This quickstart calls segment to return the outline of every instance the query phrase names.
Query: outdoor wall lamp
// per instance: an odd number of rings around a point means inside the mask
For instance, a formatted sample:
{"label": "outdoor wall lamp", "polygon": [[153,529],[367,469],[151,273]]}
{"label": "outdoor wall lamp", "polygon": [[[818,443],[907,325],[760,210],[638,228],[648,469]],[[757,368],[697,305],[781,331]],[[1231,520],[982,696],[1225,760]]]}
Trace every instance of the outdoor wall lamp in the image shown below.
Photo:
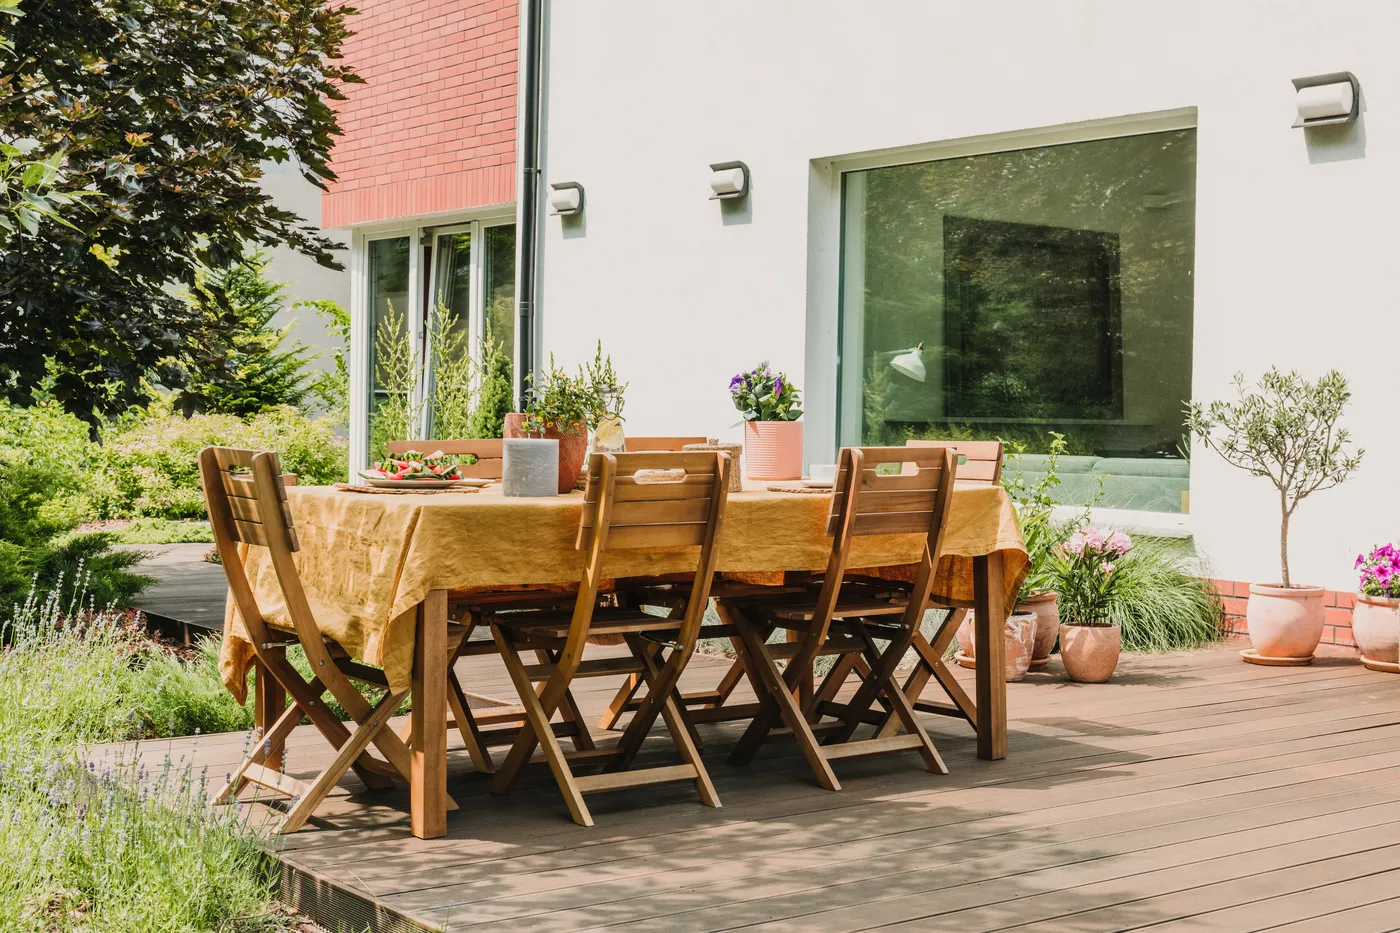
{"label": "outdoor wall lamp", "polygon": [[710,198],[723,200],[743,198],[750,192],[750,170],[743,161],[731,161],[711,164],[710,186],[714,193]]}
{"label": "outdoor wall lamp", "polygon": [[572,216],[583,212],[585,191],[582,185],[575,182],[563,182],[550,184],[549,202],[552,214],[560,216]]}
{"label": "outdoor wall lamp", "polygon": [[1359,81],[1350,71],[1292,79],[1296,94],[1297,119],[1292,125],[1296,128],[1356,122],[1359,112]]}

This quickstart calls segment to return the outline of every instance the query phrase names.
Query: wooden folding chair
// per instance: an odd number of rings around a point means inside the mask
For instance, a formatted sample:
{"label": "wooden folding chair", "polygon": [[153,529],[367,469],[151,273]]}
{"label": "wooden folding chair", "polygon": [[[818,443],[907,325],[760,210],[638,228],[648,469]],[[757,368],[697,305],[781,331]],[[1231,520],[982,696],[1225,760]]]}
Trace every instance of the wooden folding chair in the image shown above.
{"label": "wooden folding chair", "polygon": [[[291,798],[291,805],[277,831],[291,833],[302,827],[347,769],[353,769],[370,789],[391,787],[397,777],[407,781],[411,770],[409,748],[387,725],[408,691],[390,689],[382,671],[359,663],[319,631],[292,556],[299,546],[276,452],[210,447],[201,451],[198,458],[201,482],[217,547],[233,599],[249,635],[258,668],[257,702],[265,722],[276,717],[215,798],[215,803],[227,803],[251,783]],[[298,781],[278,771],[286,738],[303,718],[309,719],[338,752],[329,765],[311,782]],[[257,602],[239,553],[238,544],[267,548],[295,631],[291,633],[270,627]],[[308,681],[287,661],[286,651],[291,644],[300,644],[315,675]],[[351,716],[356,726],[353,733],[328,710],[322,698],[329,692]],[[357,690],[352,680],[380,687],[384,691],[373,705]],[[463,636],[461,626],[449,626],[449,644]],[[367,751],[371,743],[385,756],[379,759]],[[294,702],[285,708],[288,693]]]}
{"label": "wooden folding chair", "polygon": [[[917,656],[916,666],[905,681],[905,695],[917,711],[963,719],[976,729],[977,713],[975,702],[953,675],[943,658],[971,606],[969,602],[956,604],[931,599],[927,608],[946,610],[947,614],[931,639],[916,633],[911,645]],[[955,451],[958,457],[957,482],[999,485],[1004,463],[1004,447],[999,441],[933,440],[909,440],[906,446],[920,448],[947,448]],[[922,693],[931,679],[936,680],[952,702],[945,702],[922,699]],[[882,736],[895,734],[901,725],[890,709],[876,734]],[[869,670],[862,661],[854,667],[854,672],[863,678]]]}
{"label": "wooden folding chair", "polygon": [[[734,764],[747,764],[780,721],[794,735],[822,786],[834,791],[841,787],[830,765],[833,760],[910,749],[918,750],[928,771],[946,773],[946,767],[895,678],[896,668],[917,633],[935,574],[957,463],[951,449],[883,448],[844,448],[841,452],[826,533],[834,539],[829,561],[815,600],[742,604],[729,614],[744,641],[744,658],[751,682],[762,685],[760,709],[728,759]],[[894,596],[871,584],[846,585],[846,566],[853,541],[857,536],[921,532],[925,541],[915,580],[907,595]],[[870,707],[879,699],[887,702],[907,734],[853,738],[863,724],[880,725],[883,717]],[[818,689],[803,699],[795,695],[818,655],[835,655],[839,658]],[[868,672],[849,701],[839,704],[834,698],[856,662],[864,661]],[[776,628],[800,633],[794,643],[769,645],[766,638]],[[786,669],[780,672],[774,661],[789,657]],[[882,652],[875,639],[888,641]]]}
{"label": "wooden folding chair", "polygon": [[458,469],[463,477],[498,480],[502,477],[503,461],[503,443],[501,438],[489,439],[448,439],[440,440],[426,439],[402,441],[392,441],[386,444],[387,451],[395,457],[411,451],[429,455],[440,450],[444,455],[457,456],[471,455],[477,458],[474,464],[459,464]]}
{"label": "wooden folding chair", "polygon": [[[493,792],[507,792],[539,743],[576,823],[593,825],[583,794],[672,781],[693,780],[703,803],[718,808],[719,800],[675,700],[676,685],[696,646],[716,562],[716,543],[727,499],[728,456],[721,452],[593,454],[576,546],[588,552],[584,572],[572,611],[526,610],[485,615],[524,708],[527,720],[491,783]],[[604,556],[614,550],[697,547],[696,566],[685,611],[664,617],[629,608],[600,607],[597,600]],[[573,678],[621,673],[639,675],[649,694],[614,747],[562,752],[550,720],[565,698]],[[628,770],[657,716],[662,716],[683,761],[681,765]],[[621,634],[633,657],[586,660],[583,655],[590,634]],[[549,662],[526,666],[519,655],[521,648],[548,651]],[[583,761],[603,761],[603,774],[576,775],[571,764]]]}
{"label": "wooden folding chair", "polygon": [[625,437],[625,447],[627,452],[681,452],[686,445],[707,443],[708,437],[674,436],[654,436],[652,437]]}

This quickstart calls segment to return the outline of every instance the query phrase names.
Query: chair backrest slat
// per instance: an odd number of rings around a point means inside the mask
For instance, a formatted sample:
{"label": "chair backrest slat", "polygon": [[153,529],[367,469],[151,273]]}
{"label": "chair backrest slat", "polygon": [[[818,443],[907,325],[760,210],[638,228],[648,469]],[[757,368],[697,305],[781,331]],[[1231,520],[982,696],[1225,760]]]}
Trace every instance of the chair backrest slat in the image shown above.
{"label": "chair backrest slat", "polygon": [[[948,448],[887,447],[883,448],[859,448],[860,456],[842,456],[838,467],[833,498],[826,528],[828,536],[836,537],[843,524],[849,489],[854,491],[854,520],[850,528],[850,535],[897,534],[928,531],[948,494],[952,479],[957,473],[953,452]],[[848,479],[851,468],[859,471],[858,479],[853,485]]]}
{"label": "chair backrest slat", "polygon": [[681,452],[686,445],[707,443],[708,437],[666,436],[657,436],[653,437],[626,437],[625,442],[626,452],[662,451]]}
{"label": "chair backrest slat", "polygon": [[410,451],[427,454],[439,451],[446,455],[456,456],[475,455],[478,461],[469,465],[459,465],[459,470],[464,477],[487,479],[500,479],[503,474],[503,443],[501,438],[489,439],[426,439],[390,442],[385,445],[390,454],[397,457]]}
{"label": "chair backrest slat", "polygon": [[[200,453],[199,463],[206,501],[211,510],[211,526],[222,525],[215,532],[223,531],[234,541],[268,548],[273,539],[284,544],[290,552],[298,550],[299,546],[285,487],[296,483],[295,475],[281,473],[277,453],[233,448],[210,447]],[[254,464],[257,457],[269,457],[274,479],[264,498],[254,475]],[[216,521],[212,513],[217,503],[221,521]],[[269,502],[273,506],[271,515],[267,515]]]}
{"label": "chair backrest slat", "polygon": [[729,462],[715,451],[688,453],[628,453],[611,455],[616,470],[605,481],[602,455],[596,453],[591,460],[577,545],[580,549],[589,548],[598,529],[602,502],[609,503],[604,551],[629,548],[698,546],[705,544],[720,472]]}
{"label": "chair backrest slat", "polygon": [[958,480],[994,484],[1000,482],[1004,459],[1004,449],[1001,441],[971,441],[950,439],[946,440],[910,440],[906,442],[909,447],[933,448],[942,447],[952,448],[958,452]]}

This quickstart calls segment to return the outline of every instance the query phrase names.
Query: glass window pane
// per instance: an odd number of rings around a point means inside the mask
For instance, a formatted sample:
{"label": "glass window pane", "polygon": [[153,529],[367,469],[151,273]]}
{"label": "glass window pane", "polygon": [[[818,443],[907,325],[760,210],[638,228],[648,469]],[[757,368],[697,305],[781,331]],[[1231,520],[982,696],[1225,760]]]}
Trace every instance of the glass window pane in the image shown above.
{"label": "glass window pane", "polygon": [[499,225],[485,228],[486,252],[483,267],[484,280],[485,324],[491,340],[501,344],[507,359],[514,360],[515,311],[515,225]]}
{"label": "glass window pane", "polygon": [[[368,246],[368,297],[369,325],[372,344],[378,342],[381,324],[392,311],[398,325],[397,333],[407,340],[407,316],[409,312],[409,237],[400,237],[369,241]],[[391,360],[382,359],[380,354],[372,351],[374,361],[371,390],[374,399],[381,397],[390,378],[385,368],[393,365]]]}
{"label": "glass window pane", "polygon": [[1186,130],[967,157],[848,173],[845,178],[842,316],[841,430],[843,443],[900,444],[910,438],[995,438],[1024,445],[1027,453],[1007,466],[1033,480],[1054,431],[1065,435],[1071,455],[1060,459],[1060,501],[1079,504],[1091,501],[1103,476],[1101,506],[1179,512],[1185,508],[1189,464],[1182,458],[1182,414],[1191,386],[1194,234],[1195,131]]}

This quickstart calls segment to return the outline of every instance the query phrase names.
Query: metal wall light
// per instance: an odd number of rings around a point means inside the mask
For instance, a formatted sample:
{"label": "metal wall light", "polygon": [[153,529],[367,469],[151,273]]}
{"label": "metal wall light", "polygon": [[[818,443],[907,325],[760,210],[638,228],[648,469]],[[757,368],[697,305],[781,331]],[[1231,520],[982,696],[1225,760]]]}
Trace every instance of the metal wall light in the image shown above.
{"label": "metal wall light", "polygon": [[1297,119],[1291,126],[1298,128],[1356,122],[1358,117],[1360,92],[1358,79],[1350,71],[1292,79],[1296,94]]}
{"label": "metal wall light", "polygon": [[561,182],[550,185],[549,203],[552,215],[565,216],[572,216],[581,214],[584,208],[585,193],[582,185],[575,182]]}
{"label": "metal wall light", "polygon": [[750,192],[750,170],[743,161],[732,161],[711,164],[710,186],[714,193],[710,200],[725,200],[743,198]]}

